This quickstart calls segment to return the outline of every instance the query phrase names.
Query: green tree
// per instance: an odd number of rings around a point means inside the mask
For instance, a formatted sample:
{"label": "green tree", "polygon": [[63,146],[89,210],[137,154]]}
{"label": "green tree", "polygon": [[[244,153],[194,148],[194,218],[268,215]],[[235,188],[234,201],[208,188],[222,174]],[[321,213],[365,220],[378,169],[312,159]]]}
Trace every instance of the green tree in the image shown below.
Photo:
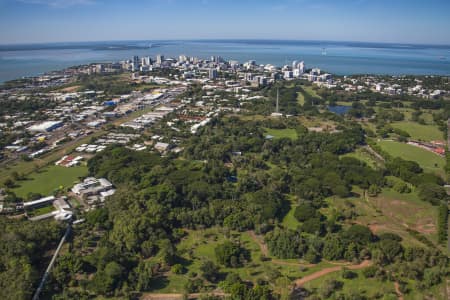
{"label": "green tree", "polygon": [[204,261],[200,267],[200,271],[202,272],[202,276],[207,280],[211,282],[216,282],[220,274],[219,271],[219,267],[215,265],[212,261]]}
{"label": "green tree", "polygon": [[245,249],[234,243],[230,241],[225,241],[225,242],[216,246],[215,251],[216,258],[219,263],[227,267],[237,267],[242,265],[251,258],[249,252]]}

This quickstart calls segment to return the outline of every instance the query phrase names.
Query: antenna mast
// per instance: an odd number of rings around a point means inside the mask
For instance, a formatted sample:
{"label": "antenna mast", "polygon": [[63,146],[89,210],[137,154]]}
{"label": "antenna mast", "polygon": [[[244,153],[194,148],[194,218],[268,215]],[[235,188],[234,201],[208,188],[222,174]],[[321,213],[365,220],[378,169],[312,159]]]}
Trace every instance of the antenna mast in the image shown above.
{"label": "antenna mast", "polygon": [[277,92],[276,105],[276,113],[279,113],[279,88],[277,88]]}

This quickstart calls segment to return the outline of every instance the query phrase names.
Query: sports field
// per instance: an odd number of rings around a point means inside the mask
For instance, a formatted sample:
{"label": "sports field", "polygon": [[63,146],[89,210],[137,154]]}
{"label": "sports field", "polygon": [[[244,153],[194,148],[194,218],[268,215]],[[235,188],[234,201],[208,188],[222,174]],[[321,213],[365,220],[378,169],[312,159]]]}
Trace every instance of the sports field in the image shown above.
{"label": "sports field", "polygon": [[416,161],[426,172],[436,173],[439,174],[443,174],[443,169],[445,165],[445,159],[442,157],[436,154],[418,147],[394,141],[388,141],[384,140],[378,142],[378,145],[385,151],[394,157],[400,157],[406,160]]}
{"label": "sports field", "polygon": [[414,122],[402,121],[404,122],[400,122],[392,123],[392,127],[400,129],[407,132],[411,137],[412,139],[419,140],[427,141],[440,140],[444,140],[443,132],[440,131],[437,126],[429,125],[424,125]]}
{"label": "sports field", "polygon": [[289,138],[295,140],[298,138],[297,133],[295,129],[275,129],[265,128],[266,134],[269,135],[273,136],[273,137],[278,139],[281,138]]}
{"label": "sports field", "polygon": [[40,170],[39,172],[34,172],[29,175],[26,180],[21,181],[17,181],[18,187],[13,189],[17,196],[26,198],[29,193],[38,193],[46,196],[52,194],[54,190],[61,188],[65,189],[72,186],[75,182],[79,181],[78,177],[83,177],[87,175],[88,171],[86,166],[79,166],[68,168],[60,166],[50,166]]}

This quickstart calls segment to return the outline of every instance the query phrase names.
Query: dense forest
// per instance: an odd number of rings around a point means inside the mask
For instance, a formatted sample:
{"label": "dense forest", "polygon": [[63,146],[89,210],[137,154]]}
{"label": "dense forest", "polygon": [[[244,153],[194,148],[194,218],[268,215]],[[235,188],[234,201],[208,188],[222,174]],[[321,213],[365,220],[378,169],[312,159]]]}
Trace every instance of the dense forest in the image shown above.
{"label": "dense forest", "polygon": [[[391,187],[403,194],[417,188],[419,198],[439,209],[439,223],[446,224],[448,216],[445,204],[448,198],[442,177],[424,171],[418,163],[389,155],[373,142],[374,133],[352,119],[321,111],[319,106],[341,100],[324,94],[320,97],[307,96],[303,106],[298,104],[297,95],[303,91],[302,84],[294,83],[291,87],[277,86],[260,91],[271,101],[258,100],[242,106],[244,116],[271,113],[277,89],[280,95],[280,111],[288,115],[318,116],[333,123],[334,131],[312,132],[296,118],[274,118],[248,119],[235,115],[219,115],[194,135],[183,140],[183,153],[163,156],[149,152],[137,152],[121,146],[111,146],[88,161],[89,175],[110,179],[118,191],[103,206],[84,214],[85,222],[74,227],[69,246],[58,260],[45,290],[46,297],[54,299],[90,299],[99,295],[133,300],[144,292],[152,291],[167,274],[185,274],[192,262],[182,257],[178,247],[190,232],[219,227],[226,239],[214,248],[215,261],[202,261],[198,272],[188,272],[189,280],[183,288],[186,293],[204,292],[219,287],[233,299],[280,299],[271,281],[281,277],[275,271],[268,275],[268,280],[244,281],[235,270],[252,264],[251,251],[233,237],[233,232],[253,232],[261,236],[271,257],[278,259],[298,259],[313,264],[329,261],[361,262],[370,260],[372,264],[363,271],[364,277],[398,282],[403,293],[408,293],[407,282],[414,282],[419,290],[428,289],[442,282],[448,274],[448,257],[426,238],[410,230],[417,239],[417,246],[404,246],[401,236],[394,233],[376,234],[366,226],[356,223],[354,210],[334,210],[332,214],[324,214],[329,205],[325,199],[335,197],[338,201],[353,197],[375,197],[383,188]],[[0,235],[2,288],[0,292],[3,299],[28,299],[36,285],[44,254],[55,245],[62,232],[61,226],[51,222],[34,223],[1,219],[3,231]],[[385,160],[384,168],[373,168],[361,160],[346,155],[369,143]],[[404,115],[380,106],[374,122],[381,133],[391,122],[401,120]],[[349,114],[356,119],[370,116],[375,112],[370,104],[361,104],[356,98]],[[295,138],[274,138],[267,134],[267,130],[279,130],[290,129],[295,133]],[[329,299],[340,283],[333,281],[319,293],[321,299]],[[284,227],[282,221],[292,209],[298,225],[296,229]],[[292,300],[298,295],[309,295],[310,291],[299,288],[292,291]],[[369,94],[363,97],[379,104],[377,96]],[[365,299],[364,295],[354,298],[342,294],[340,299]],[[442,229],[438,236],[442,243],[447,238]],[[269,255],[261,254],[261,261],[270,260]],[[354,276],[351,271],[343,271],[344,276]],[[429,105],[424,101],[415,104],[419,106]],[[394,134],[406,136],[401,130]],[[401,180],[393,182],[392,176]],[[435,119],[442,122],[442,115]]]}
{"label": "dense forest", "polygon": [[[339,156],[366,142],[364,132],[358,125],[343,122],[339,133],[311,133],[298,124],[296,128],[298,139],[266,139],[262,128],[287,126],[283,121],[245,121],[232,117],[222,117],[215,120],[199,134],[186,141],[184,159],[175,159],[148,153],[139,153],[120,147],[113,147],[89,160],[89,171],[93,176],[109,178],[119,190],[104,208],[88,213],[84,230],[97,230],[101,236],[98,247],[88,255],[78,255],[85,246],[81,244],[73,249],[73,255],[58,264],[57,272],[63,272],[60,268],[72,275],[54,277],[55,287],[68,297],[73,291],[66,288],[67,284],[73,282],[75,273],[93,274],[93,279],[76,281],[89,293],[109,295],[128,295],[151,288],[153,280],[171,268],[183,270],[183,262],[178,255],[176,246],[186,231],[217,226],[238,231],[254,230],[264,236],[271,255],[280,258],[301,258],[311,263],[319,263],[322,259],[356,261],[371,259],[377,263],[367,276],[389,276],[393,271],[413,280],[423,279],[420,283],[427,288],[440,282],[446,272],[447,258],[436,250],[402,247],[399,236],[394,234],[374,235],[367,227],[356,224],[349,226],[342,221],[353,217],[343,212],[326,217],[319,210],[327,205],[323,200],[333,194],[344,198],[352,195],[352,186],[357,186],[371,194],[375,194],[387,183],[385,175],[392,174],[414,184],[426,182],[431,188],[422,188],[432,202],[442,196],[433,194],[435,188],[443,184],[433,175],[424,173],[415,163],[396,159],[388,164],[386,170],[374,170],[357,159]],[[231,285],[230,278],[222,279],[219,266],[209,261],[202,266],[202,270],[186,288],[188,292],[201,291],[206,282],[216,283],[225,279],[223,284],[235,299],[256,299],[276,297],[266,283],[249,287],[236,278]],[[236,267],[249,262],[247,250],[230,241],[216,249],[217,260],[221,265]],[[294,215],[301,225],[296,231],[282,227],[279,222],[291,207],[286,195],[292,195],[301,199]],[[76,269],[72,271],[73,260],[77,260]]]}

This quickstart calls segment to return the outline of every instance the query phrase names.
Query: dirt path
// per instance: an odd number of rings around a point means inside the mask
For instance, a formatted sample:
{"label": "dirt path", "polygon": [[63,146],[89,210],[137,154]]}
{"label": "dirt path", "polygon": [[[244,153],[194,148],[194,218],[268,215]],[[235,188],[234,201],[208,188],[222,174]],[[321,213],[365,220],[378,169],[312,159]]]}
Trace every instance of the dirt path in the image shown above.
{"label": "dirt path", "polygon": [[364,146],[362,147],[367,150],[367,151],[373,155],[379,160],[384,163],[385,161],[385,159],[369,145]]}
{"label": "dirt path", "polygon": [[402,292],[400,291],[400,287],[398,282],[394,282],[395,291],[397,295],[398,299],[398,300],[402,300],[404,299],[403,296]]}
{"label": "dirt path", "polygon": [[253,240],[259,245],[261,251],[264,256],[268,257],[269,252],[266,244],[257,236],[253,230],[249,231],[248,232],[248,233]]}
{"label": "dirt path", "polygon": [[[342,270],[342,266],[336,266],[334,267],[326,268],[309,275],[299,279],[295,280],[294,282],[296,286],[301,286],[305,284],[306,283],[326,275],[335,272]],[[364,261],[357,265],[349,265],[345,266],[347,269],[354,270],[362,269],[367,267],[371,265],[373,263],[369,260],[364,260]]]}

